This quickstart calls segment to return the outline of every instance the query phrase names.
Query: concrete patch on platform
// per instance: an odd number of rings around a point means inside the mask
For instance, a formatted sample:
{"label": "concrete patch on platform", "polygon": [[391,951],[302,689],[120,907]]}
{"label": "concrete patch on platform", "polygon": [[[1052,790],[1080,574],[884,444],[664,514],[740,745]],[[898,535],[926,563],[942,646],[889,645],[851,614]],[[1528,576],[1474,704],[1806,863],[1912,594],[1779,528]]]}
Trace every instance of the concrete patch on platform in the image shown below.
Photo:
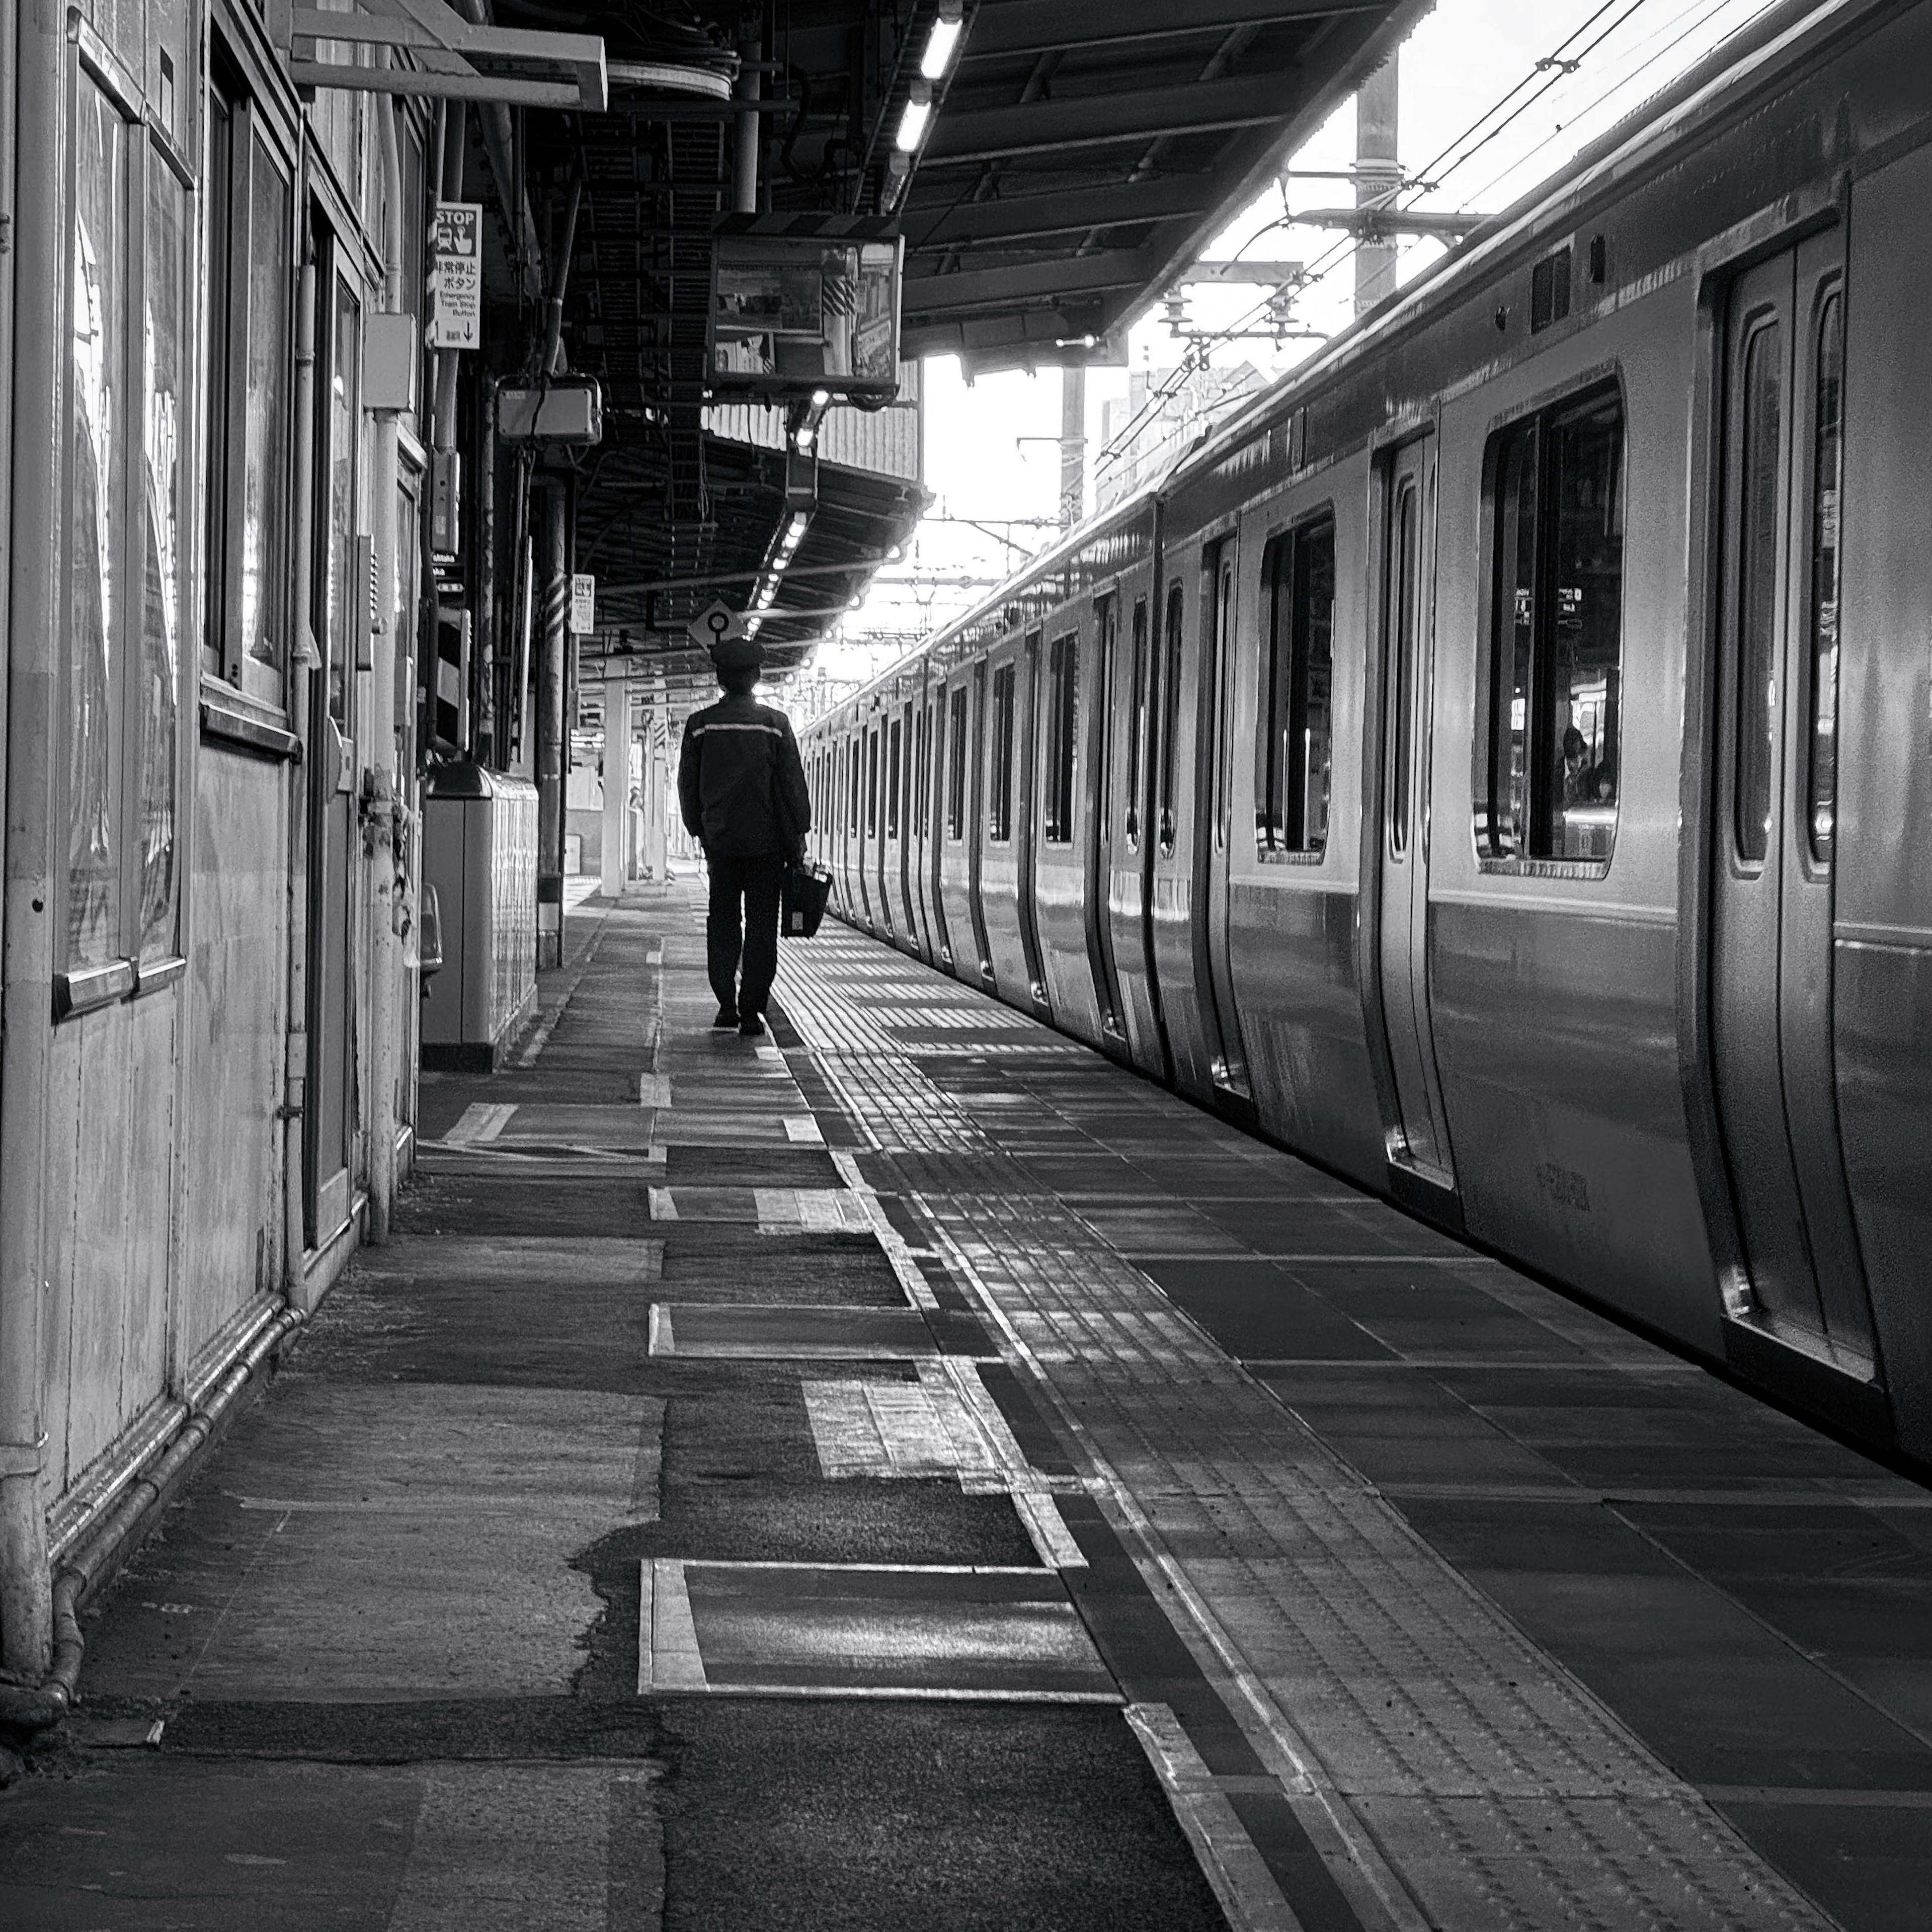
{"label": "concrete patch on platform", "polygon": [[643,1566],[640,1694],[680,1692],[837,1697],[894,1697],[1118,1703],[1122,1700],[1057,1575],[1051,1570],[955,1567],[723,1563],[656,1558]]}
{"label": "concrete patch on platform", "polygon": [[926,1320],[916,1310],[848,1306],[772,1306],[750,1304],[654,1304],[650,1311],[650,1352],[653,1355],[753,1360],[914,1360],[937,1356],[938,1348]]}

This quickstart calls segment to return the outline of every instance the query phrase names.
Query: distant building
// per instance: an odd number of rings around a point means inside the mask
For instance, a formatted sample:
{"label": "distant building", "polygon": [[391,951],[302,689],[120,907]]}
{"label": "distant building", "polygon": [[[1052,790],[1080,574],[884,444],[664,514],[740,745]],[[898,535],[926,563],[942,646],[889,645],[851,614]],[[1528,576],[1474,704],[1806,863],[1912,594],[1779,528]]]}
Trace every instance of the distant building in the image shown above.
{"label": "distant building", "polygon": [[1260,389],[1268,379],[1250,363],[1235,368],[1137,369],[1131,372],[1127,397],[1103,404],[1102,452],[1096,468],[1096,507],[1103,510],[1136,490],[1240,399]]}

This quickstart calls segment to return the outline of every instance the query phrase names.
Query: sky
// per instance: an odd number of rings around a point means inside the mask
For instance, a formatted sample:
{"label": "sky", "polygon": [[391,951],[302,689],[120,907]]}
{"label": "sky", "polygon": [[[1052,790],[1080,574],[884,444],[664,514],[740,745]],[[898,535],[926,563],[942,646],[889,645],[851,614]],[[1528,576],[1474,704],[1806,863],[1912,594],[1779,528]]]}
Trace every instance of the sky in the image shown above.
{"label": "sky", "polygon": [[[1404,200],[1417,208],[1495,212],[1560,170],[1577,152],[1771,3],[1766,0],[1438,0],[1400,53],[1398,156],[1406,174],[1434,185]],[[819,650],[816,668],[826,680],[856,682],[874,674],[980,596],[1053,537],[1059,484],[1062,379],[1058,370],[985,376],[968,385],[955,358],[926,363],[926,484],[935,500],[903,560],[883,568],[864,602]],[[1317,277],[1296,299],[1297,324],[1327,334],[1344,327],[1352,316],[1352,254],[1346,238],[1292,220],[1293,214],[1351,201],[1348,182],[1295,176],[1348,168],[1354,157],[1354,115],[1347,103],[1288,160],[1287,176],[1239,214],[1206,249],[1204,258],[1300,261]],[[1246,340],[1219,344],[1210,352],[1216,368],[1250,362],[1266,376],[1281,374],[1321,346],[1319,340]],[[1129,370],[1094,369],[1087,381],[1088,505],[1094,504],[1095,471],[1109,462],[1101,436],[1104,404],[1127,393]],[[1232,286],[1187,291],[1189,324],[1218,330],[1240,325],[1266,291]],[[1154,371],[1173,368],[1183,352],[1155,306],[1130,332],[1130,364]],[[1438,242],[1405,242],[1399,272],[1406,281],[1442,254]]]}

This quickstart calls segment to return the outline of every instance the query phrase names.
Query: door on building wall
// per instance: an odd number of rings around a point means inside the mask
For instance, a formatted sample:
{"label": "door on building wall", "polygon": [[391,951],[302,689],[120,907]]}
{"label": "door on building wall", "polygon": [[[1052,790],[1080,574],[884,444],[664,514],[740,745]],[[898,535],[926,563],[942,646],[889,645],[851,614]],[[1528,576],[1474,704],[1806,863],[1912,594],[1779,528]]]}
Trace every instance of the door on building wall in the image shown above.
{"label": "door on building wall", "polygon": [[1231,910],[1230,738],[1234,695],[1238,544],[1232,534],[1212,546],[1204,560],[1203,658],[1199,742],[1204,752],[1197,766],[1192,891],[1196,982],[1204,990],[1202,1014],[1216,1087],[1244,1100],[1250,1096],[1250,1084],[1233,986],[1230,946]]}
{"label": "door on building wall", "polygon": [[1836,733],[1844,298],[1839,237],[1826,235],[1753,269],[1732,290],[1726,325],[1708,969],[1713,1083],[1748,1282],[1736,1298],[1790,1336],[1823,1342],[1845,1370],[1869,1379],[1876,1372],[1872,1321],[1839,1147],[1832,1030],[1832,959],[1838,758]]}
{"label": "door on building wall", "polygon": [[369,613],[366,566],[358,569],[361,482],[359,388],[362,297],[332,238],[323,235],[316,250],[314,524],[310,626],[321,662],[311,674],[307,766],[310,774],[307,969],[308,1063],[304,1106],[305,1237],[310,1247],[323,1246],[346,1226],[352,1210],[350,1178],[358,1111],[356,1067],[355,754],[357,664]]}
{"label": "door on building wall", "polygon": [[1436,456],[1433,438],[1420,438],[1394,453],[1386,471],[1380,604],[1382,678],[1381,784],[1377,839],[1378,976],[1396,1113],[1388,1125],[1391,1160],[1440,1187],[1454,1187],[1454,1174],[1433,1045],[1426,972],[1427,902],[1430,842],[1430,726],[1432,710]]}

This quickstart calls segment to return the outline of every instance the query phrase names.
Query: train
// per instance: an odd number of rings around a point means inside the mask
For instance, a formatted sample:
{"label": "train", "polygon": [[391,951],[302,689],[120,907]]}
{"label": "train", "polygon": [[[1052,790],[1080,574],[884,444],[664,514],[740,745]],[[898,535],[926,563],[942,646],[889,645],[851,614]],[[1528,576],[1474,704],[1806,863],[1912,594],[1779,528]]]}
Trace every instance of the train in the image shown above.
{"label": "train", "polygon": [[1793,0],[1758,17],[1533,194],[1204,434],[1139,493],[1094,516],[800,736],[814,799],[813,855],[833,873],[839,916],[1417,1215],[1619,1316],[1894,1460],[1932,1467],[1932,4]]}

